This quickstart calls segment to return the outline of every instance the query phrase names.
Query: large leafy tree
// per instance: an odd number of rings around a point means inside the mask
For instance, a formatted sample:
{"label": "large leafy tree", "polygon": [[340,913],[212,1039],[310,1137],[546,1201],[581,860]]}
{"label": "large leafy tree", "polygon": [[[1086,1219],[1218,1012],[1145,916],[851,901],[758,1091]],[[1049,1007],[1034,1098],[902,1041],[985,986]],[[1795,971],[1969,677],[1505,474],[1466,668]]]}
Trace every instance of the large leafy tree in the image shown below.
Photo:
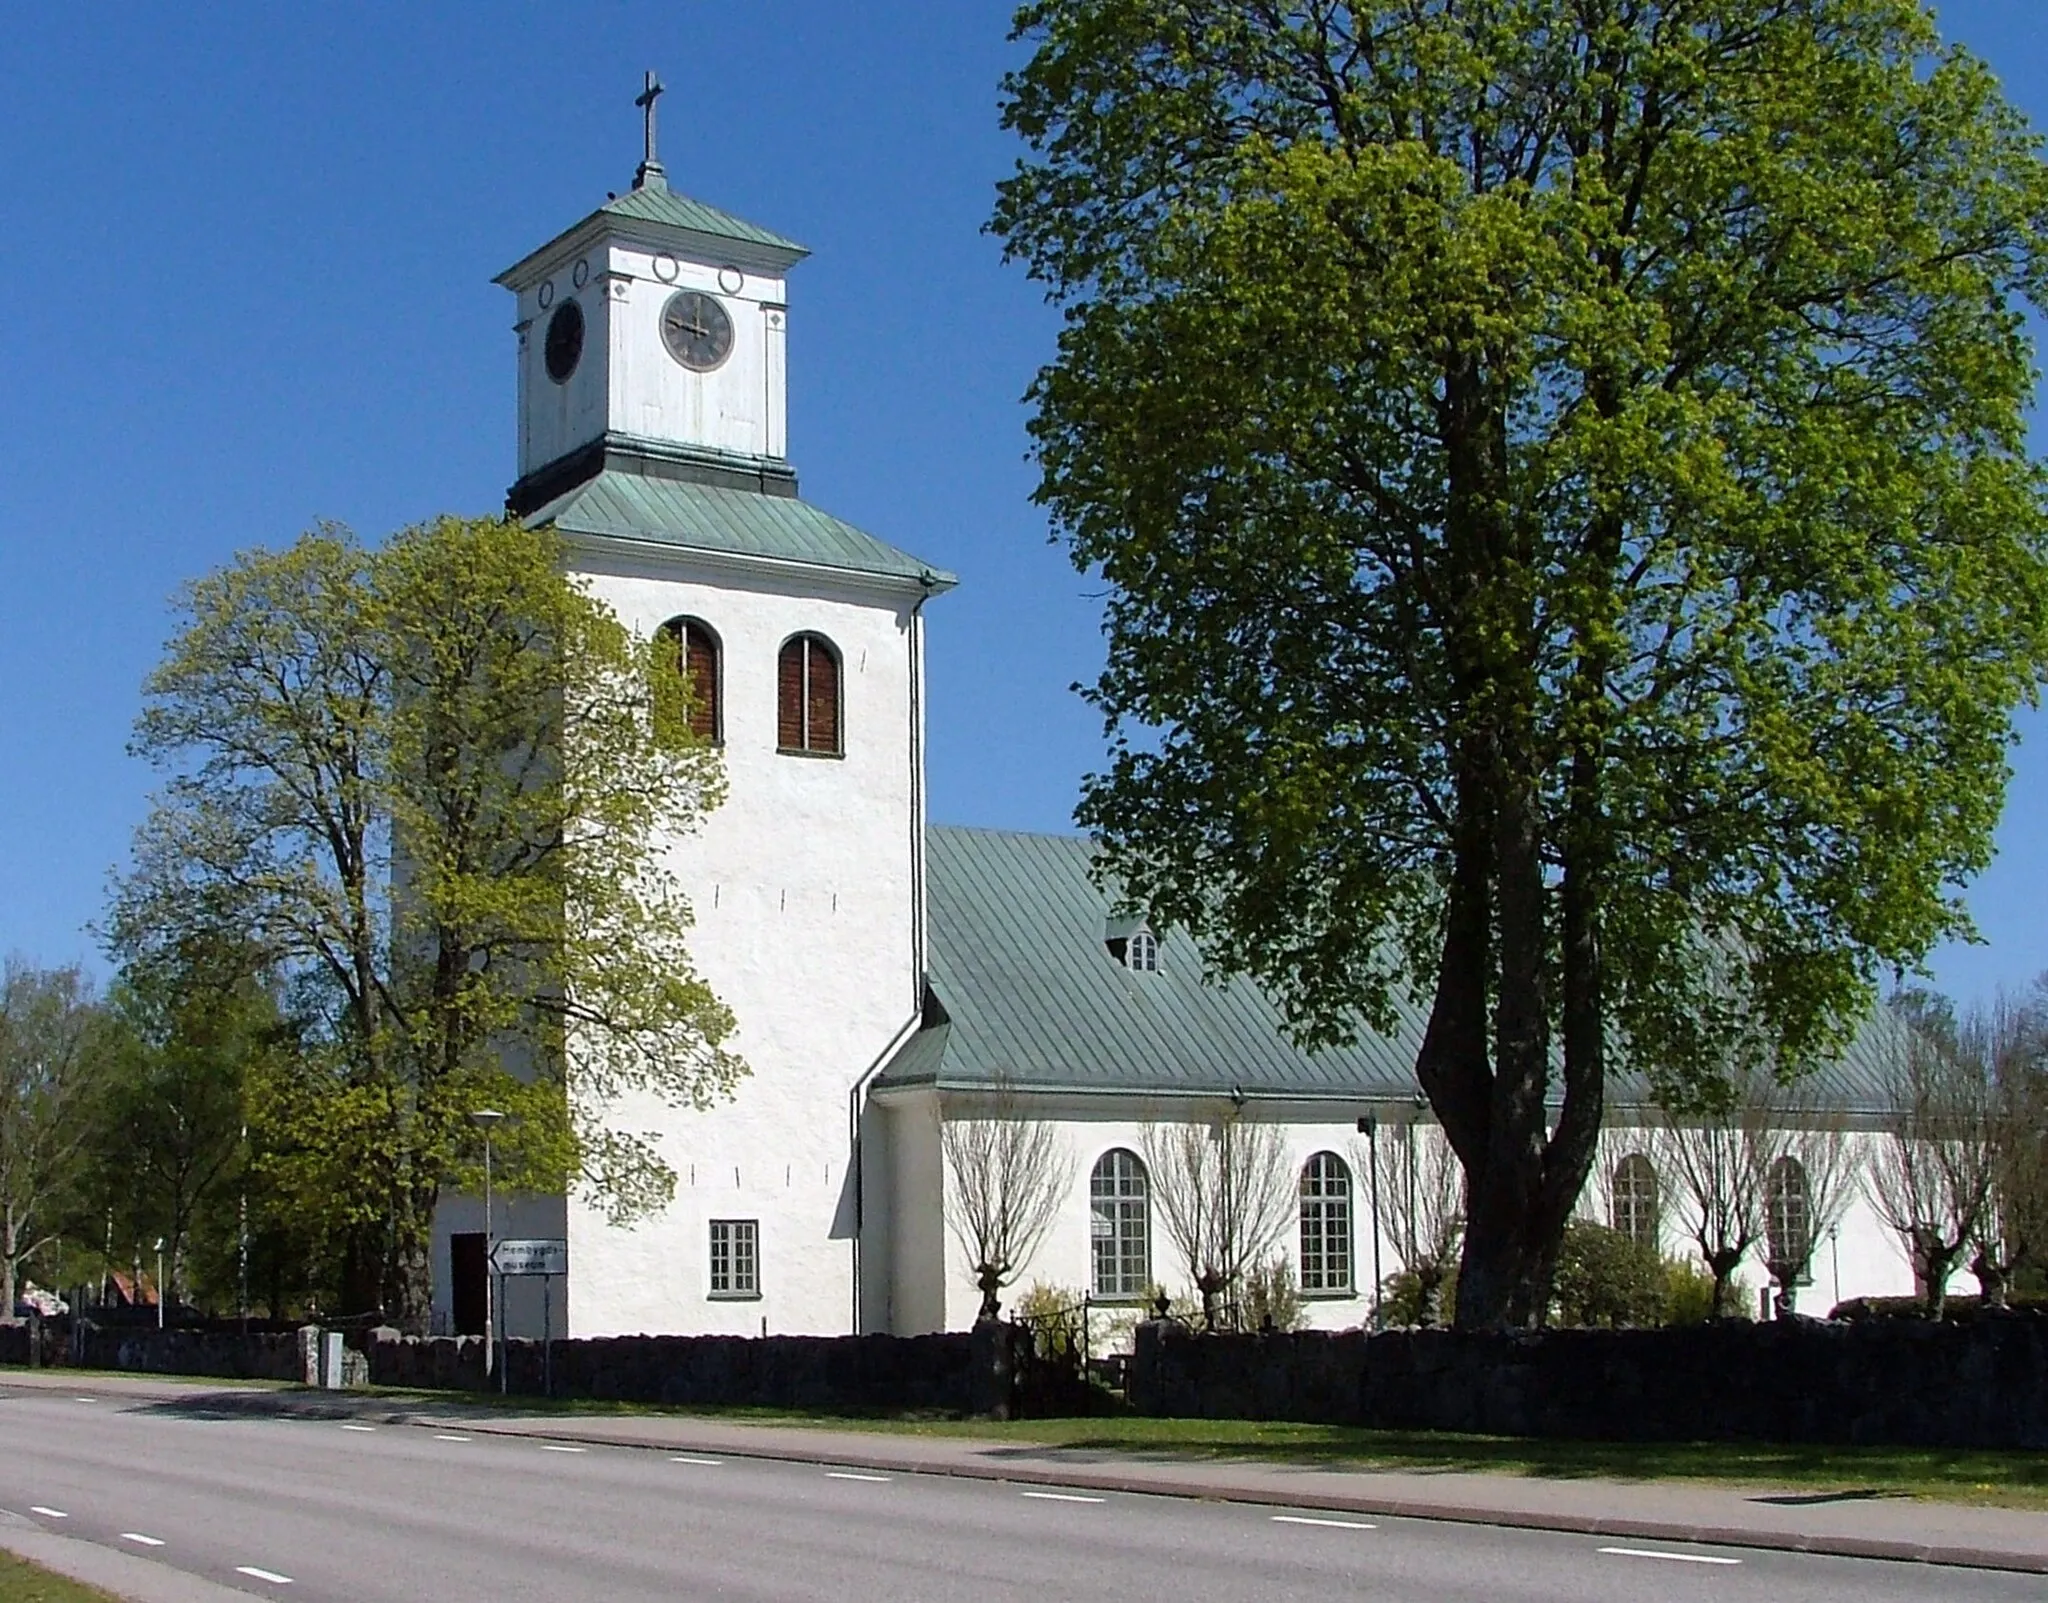
{"label": "large leafy tree", "polygon": [[1956,888],[1985,862],[2005,780],[2011,709],[2035,693],[2045,656],[2044,491],[2022,435],[2034,374],[2023,309],[2041,298],[2048,191],[2036,138],[1981,64],[1941,43],[1917,0],[1034,0],[1016,19],[1031,56],[1006,82],[1005,120],[1030,149],[1002,190],[993,226],[1066,311],[1057,355],[1033,388],[1042,499],[1077,563],[1109,583],[1108,667],[1092,691],[1114,741],[1081,806],[1115,882],[1194,933],[1217,968],[1256,974],[1312,1043],[1385,1023],[1406,990],[1429,1014],[1416,1072],[1469,1179],[1457,1318],[1485,1326],[1539,1318],[1563,1229],[1594,1154],[1611,1051],[1625,1048],[1677,1104],[1726,1098],[1714,1067],[1754,1031],[1786,1074],[1826,1052],[1881,970],[1966,927]]}
{"label": "large leafy tree", "polygon": [[71,1203],[80,1161],[91,1134],[94,1096],[106,1070],[109,1043],[105,1011],[93,996],[91,983],[75,965],[44,969],[11,956],[0,967],[0,1319],[12,1319],[23,1266],[59,1239],[64,1210]]}
{"label": "large leafy tree", "polygon": [[113,944],[133,957],[200,932],[252,946],[294,986],[296,1004],[325,1017],[320,1049],[290,1055],[250,1087],[260,1174],[349,1238],[345,1296],[417,1327],[427,1315],[431,1218],[444,1186],[470,1184],[477,1151],[469,1114],[485,1106],[519,1115],[510,1181],[538,1189],[576,1187],[623,1219],[662,1203],[674,1185],[653,1138],[617,1122],[628,1092],[691,1107],[725,1094],[743,1067],[724,1047],[733,1020],[695,973],[684,944],[691,912],[661,853],[668,833],[689,828],[723,793],[716,751],[688,733],[687,691],[670,666],[567,577],[553,536],[507,521],[442,518],[367,550],[338,529],[314,530],[284,552],[253,551],[186,590],[181,628],[148,684],[136,747],[169,771],[117,903]]}

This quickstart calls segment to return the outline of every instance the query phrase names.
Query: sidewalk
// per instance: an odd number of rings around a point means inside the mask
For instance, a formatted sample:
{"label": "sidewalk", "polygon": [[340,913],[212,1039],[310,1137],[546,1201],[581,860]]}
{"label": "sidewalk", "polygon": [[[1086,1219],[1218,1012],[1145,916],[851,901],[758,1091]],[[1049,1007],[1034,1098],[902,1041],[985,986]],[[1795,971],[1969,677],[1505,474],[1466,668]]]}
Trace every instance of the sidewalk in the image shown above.
{"label": "sidewalk", "polygon": [[1694,1483],[1556,1479],[1460,1472],[1381,1471],[1060,1448],[986,1440],[737,1423],[687,1415],[521,1415],[356,1394],[225,1386],[217,1382],[0,1371],[0,1391],[19,1388],[186,1404],[228,1412],[355,1418],[583,1444],[822,1463],[857,1469],[984,1479],[1076,1489],[1242,1502],[1298,1509],[1539,1529],[1640,1540],[1688,1542],[2048,1574],[2048,1514],[1842,1493],[1830,1496]]}

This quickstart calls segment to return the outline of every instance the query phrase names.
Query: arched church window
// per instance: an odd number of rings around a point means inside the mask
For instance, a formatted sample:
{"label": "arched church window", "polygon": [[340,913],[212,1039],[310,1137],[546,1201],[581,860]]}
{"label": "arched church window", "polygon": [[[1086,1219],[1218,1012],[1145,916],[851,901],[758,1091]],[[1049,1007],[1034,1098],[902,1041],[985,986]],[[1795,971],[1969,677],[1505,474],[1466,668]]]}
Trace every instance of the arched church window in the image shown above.
{"label": "arched church window", "polygon": [[1130,936],[1126,945],[1125,956],[1127,967],[1136,972],[1152,973],[1159,970],[1159,944],[1155,935],[1148,929],[1141,928]]}
{"label": "arched church window", "polygon": [[1090,1185],[1094,1294],[1106,1297],[1142,1297],[1149,1284],[1149,1180],[1140,1158],[1126,1149],[1112,1149],[1099,1159],[1092,1170]]}
{"label": "arched church window", "polygon": [[[1805,1169],[1796,1157],[1781,1156],[1772,1164],[1766,1180],[1765,1199],[1766,1246],[1775,1277],[1788,1279],[1802,1275],[1813,1251],[1813,1228],[1810,1186]],[[1780,1277],[1776,1266],[1785,1266],[1785,1274]]]}
{"label": "arched church window", "polygon": [[688,725],[692,733],[713,743],[722,739],[722,650],[717,636],[703,621],[693,618],[675,618],[661,626],[658,635],[663,647],[662,662],[680,674],[690,694]]}
{"label": "arched church window", "polygon": [[1303,1292],[1348,1293],[1353,1287],[1352,1218],[1352,1180],[1347,1164],[1335,1153],[1321,1152],[1311,1157],[1300,1175],[1300,1284]]}
{"label": "arched church window", "polygon": [[1611,1183],[1612,1220],[1614,1228],[1639,1246],[1655,1251],[1658,1247],[1659,1227],[1658,1180],[1648,1159],[1638,1152],[1624,1157],[1615,1167]]}
{"label": "arched church window", "polygon": [[837,652],[822,636],[807,633],[792,637],[781,649],[778,666],[778,749],[785,753],[843,755],[840,662]]}

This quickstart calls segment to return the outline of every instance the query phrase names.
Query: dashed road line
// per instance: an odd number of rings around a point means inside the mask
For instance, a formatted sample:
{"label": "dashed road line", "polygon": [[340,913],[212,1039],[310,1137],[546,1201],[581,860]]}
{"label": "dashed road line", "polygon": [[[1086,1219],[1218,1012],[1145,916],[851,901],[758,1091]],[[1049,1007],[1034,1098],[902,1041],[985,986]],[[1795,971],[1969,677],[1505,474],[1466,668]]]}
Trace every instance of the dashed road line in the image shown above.
{"label": "dashed road line", "polygon": [[30,1512],[47,1518],[58,1519],[65,1519],[69,1517],[66,1512],[51,1507],[40,1505],[31,1505]]}
{"label": "dashed road line", "polygon": [[579,1454],[587,1451],[585,1447],[554,1443],[545,1443],[541,1445],[541,1450],[550,1452]]}
{"label": "dashed road line", "polygon": [[721,1467],[724,1461],[715,1458],[681,1455],[671,1455],[669,1461],[680,1463],[711,1467]]}
{"label": "dashed road line", "polygon": [[1273,1522],[1287,1524],[1353,1530],[1375,1530],[1377,1525],[1367,1522],[1320,1517],[1289,1515],[1270,1516]]}
{"label": "dashed road line", "polygon": [[1596,1550],[1601,1554],[1617,1556],[1723,1566],[1734,1566],[1742,1563],[1742,1559],[1725,1556],[1615,1547],[1603,1547]]}
{"label": "dashed road line", "polygon": [[860,1482],[883,1483],[891,1480],[891,1476],[850,1471],[835,1470],[825,1472],[826,1478],[830,1478]]}
{"label": "dashed road line", "polygon": [[444,1433],[436,1433],[433,1439],[441,1441],[459,1443],[468,1443],[473,1439],[463,1435]]}
{"label": "dashed road line", "polygon": [[120,1535],[122,1540],[148,1547],[155,1548],[166,1546],[165,1540],[137,1532],[124,1532]]}
{"label": "dashed road line", "polygon": [[376,1427],[358,1423],[343,1423],[340,1428],[345,1431],[368,1433],[373,1432]]}
{"label": "dashed road line", "polygon": [[95,1397],[91,1397],[81,1396],[73,1398],[75,1402],[83,1404],[94,1404],[99,1400]]}
{"label": "dashed road line", "polygon": [[1104,1497],[1042,1490],[1025,1490],[1020,1495],[1026,1498],[1074,1503],[1093,1504],[1100,1504],[1106,1501]]}
{"label": "dashed road line", "polygon": [[237,1566],[236,1573],[277,1585],[287,1585],[294,1584],[292,1578],[263,1568],[252,1566]]}

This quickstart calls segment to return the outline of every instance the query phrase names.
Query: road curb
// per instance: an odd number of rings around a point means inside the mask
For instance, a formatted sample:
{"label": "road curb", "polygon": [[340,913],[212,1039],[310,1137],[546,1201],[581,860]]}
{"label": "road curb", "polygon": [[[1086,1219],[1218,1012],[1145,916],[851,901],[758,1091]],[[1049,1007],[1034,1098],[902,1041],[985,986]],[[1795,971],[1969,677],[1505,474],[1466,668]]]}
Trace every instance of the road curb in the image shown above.
{"label": "road curb", "polygon": [[44,1569],[133,1603],[248,1603],[249,1594],[200,1576],[81,1538],[58,1535],[18,1516],[12,1519],[0,1518],[0,1548]]}
{"label": "road curb", "polygon": [[[1566,1514],[1319,1491],[1309,1487],[1280,1489],[1243,1485],[1196,1485],[1172,1476],[1084,1467],[968,1463],[862,1452],[832,1453],[704,1441],[636,1442],[549,1425],[537,1428],[461,1419],[464,1429],[505,1439],[531,1439],[659,1452],[680,1452],[1038,1486],[1541,1531],[2008,1572],[2048,1575],[2048,1555],[1845,1536],[1818,1535],[1622,1518],[1604,1519]],[[388,1423],[448,1429],[451,1417],[393,1416]]]}

